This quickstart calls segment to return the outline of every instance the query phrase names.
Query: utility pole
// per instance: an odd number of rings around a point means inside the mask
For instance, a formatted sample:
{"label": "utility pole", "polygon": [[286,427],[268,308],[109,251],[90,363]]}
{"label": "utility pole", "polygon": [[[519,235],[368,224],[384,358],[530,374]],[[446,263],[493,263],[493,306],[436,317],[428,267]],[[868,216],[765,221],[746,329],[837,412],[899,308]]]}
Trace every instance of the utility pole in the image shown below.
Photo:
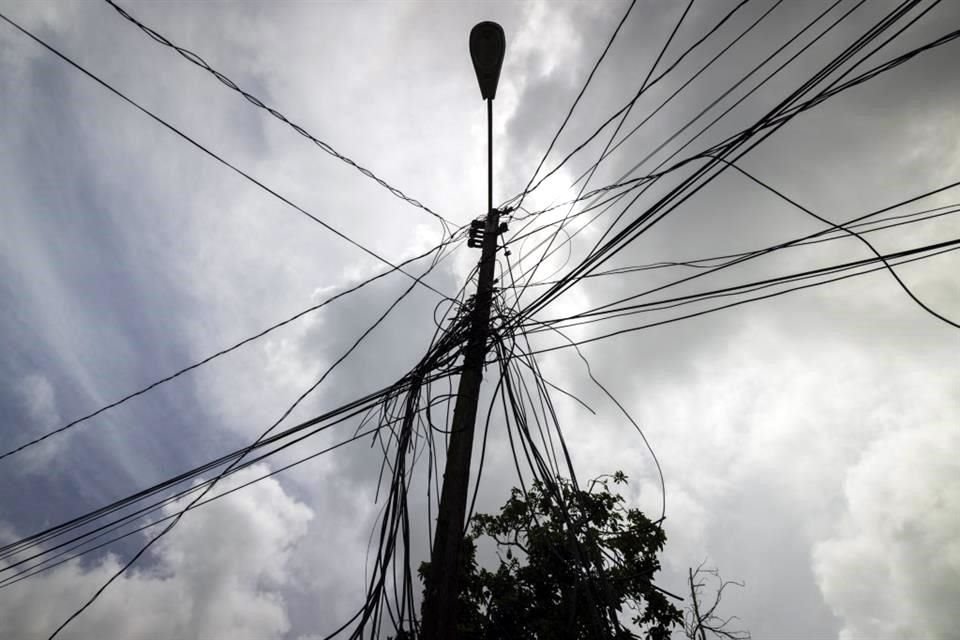
{"label": "utility pole", "polygon": [[485,356],[493,289],[500,212],[493,207],[492,164],[492,108],[505,50],[505,35],[499,24],[492,22],[481,22],[471,30],[469,42],[471,56],[483,98],[487,103],[488,135],[488,209],[482,228],[482,241],[478,243],[479,223],[472,227],[469,247],[481,246],[477,289],[452,424],[429,572],[423,610],[422,637],[426,640],[456,640],[458,636],[456,628],[458,619],[459,573],[475,424]]}

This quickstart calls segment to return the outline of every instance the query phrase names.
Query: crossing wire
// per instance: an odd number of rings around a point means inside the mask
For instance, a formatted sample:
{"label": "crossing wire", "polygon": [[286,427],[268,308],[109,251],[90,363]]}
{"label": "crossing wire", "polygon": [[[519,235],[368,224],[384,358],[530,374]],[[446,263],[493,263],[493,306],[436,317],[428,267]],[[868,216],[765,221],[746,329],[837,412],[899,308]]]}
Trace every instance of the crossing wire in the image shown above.
{"label": "crossing wire", "polygon": [[[638,97],[644,93],[657,66],[667,51],[675,36],[694,4],[695,0],[689,0],[686,6],[660,50],[644,79],[637,94]],[[516,305],[520,305],[520,300],[527,286],[533,279],[540,265],[544,263],[554,242],[573,212],[575,205],[571,205],[566,214],[547,244],[540,259],[536,261],[527,278],[524,285],[516,295]],[[577,199],[581,198],[589,183],[595,170],[599,165],[608,149],[626,120],[635,102],[631,102],[629,109],[625,111],[621,120],[601,153],[601,157],[594,166],[588,178],[580,188]],[[734,10],[734,12],[747,1],[743,0]],[[537,175],[531,177],[528,189]],[[518,208],[524,199],[522,196],[517,206]]]}
{"label": "crossing wire", "polygon": [[694,51],[714,34],[738,11],[750,0],[742,0],[704,35],[688,47],[684,51],[673,63],[657,76],[648,82],[635,94],[633,98],[604,121],[594,132],[533,185],[526,188],[520,193],[505,201],[504,206],[517,206],[513,203],[520,202],[530,193],[536,190],[548,179],[563,167],[571,158],[582,150],[610,124],[625,112],[631,109],[634,103],[638,101],[643,94],[658,83],[679,65],[686,56]]}
{"label": "crossing wire", "polygon": [[[588,344],[626,334],[695,318],[757,301],[778,297],[796,291],[803,290],[876,272],[887,271],[887,266],[883,265],[864,270],[833,277],[741,300],[675,317],[626,328],[575,341],[563,336],[568,344],[543,348],[531,353],[540,354]],[[910,250],[882,255],[886,260],[904,258],[893,264],[900,265],[927,259],[940,255],[960,250],[960,238]],[[756,286],[756,291],[771,287],[778,283],[811,278],[819,274],[812,272],[801,274],[794,274],[765,283],[752,283],[743,287]],[[883,261],[875,257],[849,263],[825,268],[816,271],[822,274],[847,270]],[[528,319],[524,321],[527,328],[535,324],[538,328],[529,332],[553,331],[556,327],[534,319]],[[729,292],[719,291],[697,294],[703,299],[728,296]],[[622,314],[643,313],[643,308]],[[914,255],[925,251],[934,251],[926,255]],[[676,306],[680,306],[686,302],[680,302]],[[635,305],[641,307],[647,305]]]}
{"label": "crossing wire", "polygon": [[449,297],[417,277],[412,275],[378,254],[354,240],[315,215],[309,212],[292,201],[189,136],[185,133],[132,99],[51,45],[0,12],[1,18],[23,34],[30,38],[67,63],[111,92],[201,151],[308,218],[317,223],[335,235],[381,262],[413,279],[415,283],[427,288],[443,298]]}
{"label": "crossing wire", "polygon": [[[175,518],[145,544],[118,570],[80,607],[73,613],[49,636],[48,640],[52,640],[78,617],[84,613],[110,586],[113,582],[127,571],[148,549],[172,530],[187,512],[194,507],[216,486],[218,482],[237,467],[249,453],[253,450],[265,439],[311,394],[331,375],[334,370],[348,358],[415,288],[418,280],[414,280],[381,314],[323,373],[315,382],[296,398],[294,402],[264,431],[235,459],[223,470],[184,508],[177,513]],[[436,266],[437,259],[424,272],[424,276]]]}
{"label": "crossing wire", "polygon": [[[11,456],[31,447],[39,444],[51,437],[75,427],[153,390],[156,388],[264,337],[271,333],[323,308],[341,298],[355,292],[368,285],[396,271],[396,268],[391,268],[331,296],[240,341],[217,351],[170,374],[146,385],[63,425],[16,447],[0,454],[0,460]],[[397,266],[404,266],[417,261],[433,253],[446,245],[446,243],[424,253],[405,260]]]}
{"label": "crossing wire", "polygon": [[144,24],[112,0],[104,0],[124,18],[138,27],[152,39],[161,44],[174,50],[185,59],[211,74],[225,86],[238,93],[249,102],[287,125],[303,137],[309,140],[326,153],[352,167],[387,190],[396,197],[424,211],[440,221],[445,231],[449,236],[451,222],[419,201],[407,195],[350,158],[340,153],[329,144],[316,137],[300,125],[292,121],[285,115],[242,88],[230,78],[210,65],[197,53],[177,45],[154,29]]}
{"label": "crossing wire", "polygon": [[[767,139],[801,111],[791,111],[788,117],[780,117],[825,79],[908,13],[920,0],[907,0],[886,15],[807,81],[749,128],[722,146],[718,145],[716,152],[699,154],[708,163],[699,168],[613,237],[601,248],[596,249],[565,277],[563,285],[555,285],[535,300],[523,310],[522,316],[529,317],[535,310],[544,306],[578,281],[584,275],[594,270],[690,198],[726,168],[719,159],[739,151],[734,160],[744,155]],[[639,194],[625,207],[624,212],[637,201]],[[758,140],[746,143],[762,132]]]}
{"label": "crossing wire", "polygon": [[[757,251],[745,251],[702,258],[681,259],[613,268],[584,275],[584,279],[603,278],[632,273],[680,267],[695,269],[711,269],[721,265],[716,264],[757,254]],[[920,223],[946,216],[960,213],[960,203],[947,205],[905,214],[851,224],[850,228],[865,228],[860,233],[867,234],[898,227]],[[838,229],[829,230],[829,237],[801,241],[783,248],[798,247],[845,239],[847,237]],[[531,288],[554,285],[557,281],[546,280],[531,284]]]}
{"label": "crossing wire", "polygon": [[592,68],[579,92],[543,155],[539,163],[514,208],[518,209],[522,206],[524,197],[532,190],[531,186],[547,159],[554,146],[568,123],[581,99],[590,85],[596,72],[603,62],[614,43],[619,33],[635,6],[637,0],[631,0],[631,2],[608,41],[600,56]]}
{"label": "crossing wire", "polygon": [[8,457],[105,412],[230,352],[322,307],[335,300],[395,271],[399,271],[419,284],[445,299],[450,298],[423,280],[421,276],[413,276],[402,268],[408,264],[422,258],[451,243],[456,237],[450,238],[431,250],[397,265],[362,245],[242,170],[141,105],[45,41],[0,12],[0,18],[65,62],[195,147],[339,237],[387,265],[389,269],[357,285],[268,328],[253,336],[203,359],[122,398],[28,442],[0,454],[0,460]]}

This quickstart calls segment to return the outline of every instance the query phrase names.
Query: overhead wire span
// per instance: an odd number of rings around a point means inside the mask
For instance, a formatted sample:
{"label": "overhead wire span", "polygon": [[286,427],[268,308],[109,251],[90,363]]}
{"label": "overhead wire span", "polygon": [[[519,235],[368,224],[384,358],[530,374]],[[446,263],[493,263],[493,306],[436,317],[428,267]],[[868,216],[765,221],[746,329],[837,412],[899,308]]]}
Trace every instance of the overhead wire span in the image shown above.
{"label": "overhead wire span", "polygon": [[[69,540],[54,547],[46,548],[42,552],[23,560],[27,561],[47,555],[46,559],[20,572],[0,580],[0,590],[88,554],[110,546],[124,539],[175,518],[178,514],[174,513],[147,522],[133,529],[119,534],[105,541],[77,552],[80,547],[120,530],[133,520],[124,519],[115,521]],[[263,480],[270,478],[315,458],[372,435],[382,427],[378,426],[358,433],[344,440],[236,486],[196,503],[191,509],[198,508]],[[173,505],[180,499],[202,490],[213,480],[211,479],[182,490],[144,510],[142,516],[145,517],[162,509],[168,505]],[[233,470],[228,476],[262,462],[262,457],[244,463]],[[16,564],[12,563],[2,567],[3,572],[12,569]],[[68,547],[63,551],[59,552],[54,555],[49,554],[64,546]]]}
{"label": "overhead wire span", "polygon": [[[238,449],[87,513],[70,519],[0,547],[0,561],[4,561],[31,548],[37,548],[59,536],[78,530],[96,521],[120,512],[140,502],[162,494],[166,491],[235,460],[246,453],[276,445],[273,449],[253,459],[246,460],[225,475],[231,475],[270,457],[326,430],[367,412],[378,405],[388,394],[409,384],[409,379],[404,377],[393,385],[353,400],[314,418],[262,439],[252,447]],[[107,526],[138,518],[155,510],[170,500],[203,488],[196,485],[190,489],[176,493],[107,524]],[[429,381],[441,379],[450,373],[436,373]],[[0,573],[9,570],[12,565],[0,566]],[[362,430],[362,423],[354,435]],[[88,535],[93,532],[87,531],[83,535]]]}
{"label": "overhead wire span", "polygon": [[916,296],[910,288],[906,285],[887,260],[863,234],[848,226],[838,223],[834,223],[812,211],[795,200],[785,195],[780,191],[746,171],[735,163],[723,160],[740,173],[752,181],[803,212],[834,229],[839,229],[860,241],[865,246],[882,262],[890,274],[909,297],[924,311],[952,327],[960,329],[960,324],[948,318],[930,307]]}
{"label": "overhead wire span", "polygon": [[[280,425],[296,408],[309,395],[326,380],[333,371],[353,353],[356,349],[389,315],[412,291],[420,279],[416,277],[408,288],[388,306],[384,312],[366,329],[359,336],[348,349],[331,364],[320,377],[295,400],[270,427],[269,427],[233,461],[182,510],[158,534],[154,536],[118,570],[80,607],[72,614],[50,635],[48,640],[53,640],[56,636],[95,602],[115,580],[125,573],[147,550],[176,526],[189,509],[195,506],[223,477],[237,466],[247,454]],[[437,258],[425,272],[424,276],[436,266]]]}
{"label": "overhead wire span", "polygon": [[[654,175],[644,176],[640,178],[632,179],[624,181],[630,172],[621,177],[615,184],[600,188],[591,192],[598,196],[601,193],[613,189],[624,187],[628,187],[624,192],[619,193],[603,202],[591,205],[587,207],[577,214],[567,216],[570,218],[575,217],[592,210],[602,205],[606,205],[601,211],[594,216],[578,230],[571,234],[571,238],[577,235],[585,229],[601,216],[608,208],[612,206],[628,193],[642,186],[643,190],[639,193],[643,193],[661,176],[677,170],[692,159],[687,159],[681,163],[665,170],[658,175]],[[789,40],[786,44],[782,45],[772,54],[766,59],[768,60],[775,56],[778,52],[782,50],[818,21],[842,0],[836,0],[836,2],[816,17]],[[596,243],[595,250],[606,236],[625,214],[632,204],[636,201],[639,196],[638,194],[628,206],[624,208],[607,230]],[[851,13],[853,9],[851,9],[825,31],[815,38],[814,43],[821,38],[835,26],[841,20]],[[702,37],[700,43],[708,36],[719,28],[719,26],[728,18],[733,14],[729,14],[716,26],[703,39]],[[735,42],[742,37],[757,24],[758,21],[752,24],[733,41]],[[663,167],[667,162],[678,154],[679,150],[660,164],[655,171]],[[579,198],[574,200],[569,203],[564,203],[563,207],[577,202],[581,199],[587,199],[587,196],[580,196]],[[761,19],[770,13],[769,12],[778,5],[775,4],[774,6],[761,16]],[[521,277],[522,280],[530,270],[529,268]],[[763,62],[754,69],[756,69],[763,65],[766,61]],[[544,243],[542,242],[537,245],[538,249]],[[551,251],[546,255],[552,255],[553,251]],[[552,207],[546,210],[547,211],[557,207]],[[743,79],[745,80],[751,74],[749,74]],[[722,51],[726,51],[729,47],[729,46]],[[809,47],[812,43],[806,45]],[[715,104],[719,99],[714,101]],[[523,229],[522,230],[518,233],[522,233]],[[731,88],[727,93],[732,90]]]}
{"label": "overhead wire span", "polygon": [[[681,267],[696,269],[715,269],[724,267],[726,262],[738,265],[740,258],[750,258],[759,254],[767,255],[767,250],[752,250],[701,258],[680,259],[613,268],[584,275],[584,279],[608,277],[633,273]],[[960,203],[953,204],[919,211],[913,213],[887,217],[874,220],[863,220],[863,216],[855,218],[861,222],[849,223],[850,228],[858,229],[869,226],[858,233],[869,234],[903,226],[925,222],[949,215],[960,213]],[[847,239],[848,236],[839,226],[827,230],[824,237],[800,240],[783,245],[777,245],[769,248],[774,251]],[[560,281],[540,281],[529,286],[533,287],[550,286]]]}
{"label": "overhead wire span", "polygon": [[[683,160],[663,169],[668,163],[743,101],[781,71],[790,63],[824,37],[867,0],[861,0],[852,7],[743,96],[653,169],[652,173],[639,179],[627,180],[626,184],[635,181],[634,188],[641,188],[640,192],[628,206],[623,209],[596,242],[592,251],[596,250],[639,197],[661,177],[674,172],[704,155],[699,154]],[[700,112],[620,177],[615,183],[622,183],[643,164],[675,139],[700,118],[761,68],[834,9],[843,0],[836,1],[815,17],[784,43],[775,50]],[[593,218],[598,218],[617,202],[620,198],[611,198],[609,204]]]}
{"label": "overhead wire span", "polygon": [[199,54],[177,45],[154,29],[140,21],[112,0],[103,0],[108,4],[122,17],[136,26],[155,41],[175,51],[189,62],[203,69],[212,75],[225,86],[241,95],[250,103],[287,125],[303,137],[309,140],[326,153],[352,167],[387,190],[396,197],[424,211],[440,221],[445,232],[450,236],[450,226],[454,224],[419,201],[405,194],[353,160],[337,151],[330,144],[319,139],[310,133],[305,128],[289,119],[283,114],[265,103],[259,98],[245,90],[223,73],[210,66]]}
{"label": "overhead wire span", "polygon": [[[840,230],[832,225],[830,228],[824,229],[760,249],[742,253],[720,264],[679,279],[646,290],[640,293],[624,297],[612,302],[597,306],[597,310],[603,309],[690,282],[754,259],[794,246],[798,246],[825,237]],[[898,202],[867,213],[846,221],[845,225],[850,227],[874,217],[937,195],[960,186],[960,181],[955,181],[942,186],[910,197]]]}
{"label": "overhead wire span", "polygon": [[[726,53],[744,38],[776,9],[782,4],[784,0],[775,0],[772,5],[729,43],[711,58],[696,72],[675,90],[643,119],[636,125],[615,144],[604,152],[596,163],[582,173],[571,185],[575,185],[585,178],[592,170],[618,149],[644,125],[671,102],[678,95],[698,78]],[[624,119],[629,112],[629,109],[625,114]],[[834,0],[838,3],[843,0]]]}
{"label": "overhead wire span", "polygon": [[350,289],[304,311],[228,348],[222,350],[99,409],[15,448],[0,454],[0,460],[40,443],[55,434],[60,433],[130,400],[232,351],[323,306],[347,293],[352,292],[394,271],[398,271],[445,299],[450,299],[429,284],[405,271],[404,266],[429,255],[455,241],[456,237],[450,238],[429,251],[396,265],[363,246],[300,207],[194,140],[178,129],[136,102],[37,36],[1,13],[0,17],[15,29],[42,46],[62,60],[194,146],[330,231],[388,266],[389,270],[375,276]]}
{"label": "overhead wire span", "polygon": [[234,344],[219,350],[207,356],[120,398],[29,441],[0,454],[1,460],[41,443],[49,438],[72,428],[151,391],[156,388],[205,365],[302,318],[349,294],[353,293],[366,286],[396,271],[401,267],[422,259],[443,248],[445,244],[401,262],[397,267],[391,268],[331,296],[319,303],[311,306],[254,334]]}
{"label": "overhead wire span", "polygon": [[[672,42],[677,32],[694,4],[695,0],[689,0],[684,10],[681,14],[653,62],[642,82],[639,90],[637,94],[639,96],[645,91],[650,78]],[[563,229],[564,225],[571,215],[575,205],[571,204],[562,221],[550,238],[540,260],[536,261],[534,265],[531,269],[524,285],[516,295],[515,305],[519,305],[522,296],[527,284],[531,282],[541,264],[545,261],[556,238]],[[594,165],[589,176],[580,188],[577,198],[581,197],[586,189],[594,172],[625,121],[627,118],[635,102],[633,102],[628,109],[624,111],[622,119],[610,137],[605,147],[601,153],[601,157]],[[610,41],[611,45],[616,35],[616,31]],[[532,183],[536,175],[529,180]],[[517,205],[522,204],[522,197]]]}
{"label": "overhead wire span", "polygon": [[504,202],[504,206],[514,206],[515,201],[522,200],[525,196],[539,188],[544,182],[566,164],[571,158],[582,150],[610,124],[626,111],[648,90],[655,85],[680,64],[687,55],[696,49],[718,30],[738,11],[751,0],[742,0],[703,36],[691,45],[664,71],[648,83],[629,101],[606,120],[589,136],[538,181],[530,187]]}
{"label": "overhead wire span", "polygon": [[[900,17],[905,13],[903,10],[905,8],[908,10],[914,6],[917,3],[915,2],[912,3],[908,2],[902,5],[899,14],[895,11],[888,14],[888,18],[886,22],[882,21],[881,20],[880,27],[885,28],[893,23],[889,19],[891,15],[896,19]],[[693,160],[697,159],[699,155],[699,157],[707,157],[706,152],[685,160],[679,165],[670,168],[663,172],[664,174],[670,171],[674,171],[675,170],[684,164],[686,164]],[[827,30],[822,33],[814,39],[814,42],[823,36],[827,32],[834,27],[835,27],[838,22],[844,18],[849,15],[849,13],[859,5],[856,5],[855,7],[843,15],[839,20],[834,22],[834,24],[830,25]],[[635,197],[624,209],[618,217],[617,220],[626,212],[626,210],[630,208],[637,198]],[[816,23],[816,21],[824,16],[826,12],[822,13],[816,18],[813,21],[808,27]],[[914,53],[910,54],[907,54],[901,57],[905,60],[916,54]],[[647,176],[644,182],[649,185],[650,184],[649,179],[656,176]],[[728,153],[731,149],[731,147],[729,147],[723,150]],[[766,127],[754,127],[754,129],[761,129]],[[611,200],[615,201],[620,198],[612,198]],[[922,47],[923,50],[929,47]],[[670,208],[672,209],[675,208],[676,205]],[[573,234],[574,235],[579,232],[579,230]],[[795,54],[794,59],[795,57],[799,54]],[[704,186],[701,183],[700,187]],[[782,67],[785,65],[781,65],[781,69]],[[777,124],[782,124],[782,122],[781,122]],[[740,140],[741,143],[744,140]],[[831,8],[830,6],[827,11]],[[796,37],[800,34],[796,34],[798,35],[794,37]],[[805,46],[804,50],[807,48]],[[889,68],[888,66],[884,68]],[[661,167],[663,164],[661,162]],[[809,47],[809,43],[807,46]],[[816,100],[816,98],[813,99]]]}
{"label": "overhead wire span", "polygon": [[[832,3],[773,51],[713,100],[692,118],[652,150],[619,178],[616,182],[621,182],[633,173],[678,137],[724,99],[732,93],[753,75],[786,49],[838,6],[844,0],[836,0]],[[791,63],[822,39],[867,1],[859,0],[825,29],[754,86],[723,112],[699,131],[695,135],[652,170],[654,174],[712,127],[720,120],[756,92]],[[634,134],[636,130],[630,132],[621,140],[621,144]]]}
{"label": "overhead wire span", "polygon": [[[712,155],[705,158],[706,164],[698,168],[689,176],[658,200],[625,228],[612,237],[604,246],[595,250],[567,275],[564,283],[550,288],[525,307],[521,315],[528,316],[559,295],[581,277],[597,268],[613,255],[649,229],[666,215],[675,210],[723,171],[727,167],[716,158],[738,153],[734,160],[744,155],[768,138],[790,120],[784,119],[768,127],[768,121],[775,118],[820,84],[845,62],[892,26],[915,6],[920,0],[908,0],[882,18],[872,27],[777,105],[742,135]],[[755,142],[750,139],[762,130],[763,134]],[[637,201],[638,195],[626,206],[625,211]]]}
{"label": "overhead wire span", "polygon": [[819,34],[732,105],[659,164],[650,175],[628,180],[625,179],[660,150],[678,136],[726,96],[818,22],[843,0],[837,0],[802,28],[785,43],[780,46],[679,130],[622,176],[611,186],[595,190],[599,193],[612,188],[630,185],[627,190],[605,201],[585,208],[583,212],[589,211],[600,205],[607,205],[580,229],[572,234],[574,236],[592,223],[629,192],[642,187],[640,192],[629,205],[625,207],[595,244],[594,251],[638,198],[661,177],[675,171],[700,158],[705,157],[708,152],[701,153],[685,159],[665,169],[662,168],[733,109],[786,67],[791,62],[825,36],[866,1],[862,0],[848,10]]}
{"label": "overhead wire span", "polygon": [[[8,545],[0,550],[0,558],[9,558],[32,547],[37,547],[59,535],[66,534],[95,520],[118,512],[136,502],[149,497],[233,460],[255,448],[268,446],[326,420],[337,419],[301,435],[252,460],[248,460],[224,473],[229,475],[259,462],[332,426],[350,418],[364,413],[390,395],[397,392],[416,380],[409,374],[392,386],[354,401],[307,422],[274,435],[262,439],[250,447],[225,456],[81,517],[76,518]],[[45,554],[49,557],[40,563],[49,565],[36,570],[37,564],[26,571],[40,572],[56,566],[51,561],[91,541],[120,529],[136,518],[143,518],[186,494],[202,490],[219,478],[213,478],[140,509],[52,547],[47,546],[42,553],[7,566],[0,571],[5,571]],[[421,373],[420,381],[429,383],[449,376],[453,371],[435,371],[425,376]],[[136,531],[125,533],[95,547],[84,550],[80,554],[101,548],[112,541],[132,535]],[[58,553],[53,559],[48,554],[65,546],[69,547],[67,551]],[[377,429],[388,427],[393,423],[384,417]],[[18,574],[6,579],[3,584],[14,580],[25,579]],[[360,431],[366,422],[366,418],[361,422],[355,437]],[[430,401],[431,406],[437,403]]]}
{"label": "overhead wire span", "polygon": [[524,197],[531,191],[530,187],[566,126],[580,101],[593,79],[595,74],[613,45],[619,33],[635,6],[637,0],[631,0],[627,8],[604,48],[601,54],[593,66],[579,92],[549,144],[533,174],[514,208],[519,209],[522,205]]}
{"label": "overhead wire span", "polygon": [[205,154],[233,171],[259,188],[324,228],[328,231],[382,263],[414,280],[414,282],[432,291],[443,298],[448,297],[427,283],[422,281],[353,239],[323,220],[292,201],[250,174],[238,167],[137,102],[42,39],[1,13],[0,18],[29,38],[124,101],[137,109]]}
{"label": "overhead wire span", "polygon": [[[565,328],[594,322],[598,319],[566,324],[561,323],[593,316],[608,315],[610,319],[652,311],[669,309],[700,301],[758,291],[781,284],[813,279],[818,276],[854,271],[845,275],[827,278],[805,285],[779,290],[773,293],[746,299],[696,312],[649,323],[577,341],[575,345],[582,345],[623,334],[660,326],[698,317],[737,306],[855,277],[888,270],[887,265],[861,270],[856,269],[888,260],[895,266],[927,259],[955,251],[960,250],[960,238],[881,255],[883,259],[874,257],[743,284],[625,307],[603,310],[594,309],[567,317],[547,320],[526,320],[525,325],[528,333],[538,333],[551,329],[555,324]],[[542,349],[534,352],[538,354],[565,348],[570,345]],[[539,328],[530,328],[535,324]]]}

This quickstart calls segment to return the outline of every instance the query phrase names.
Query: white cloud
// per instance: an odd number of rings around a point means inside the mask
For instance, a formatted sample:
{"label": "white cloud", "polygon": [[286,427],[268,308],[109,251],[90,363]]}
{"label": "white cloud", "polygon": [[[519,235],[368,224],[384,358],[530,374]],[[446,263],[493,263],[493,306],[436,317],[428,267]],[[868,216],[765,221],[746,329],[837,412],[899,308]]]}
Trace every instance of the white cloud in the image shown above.
{"label": "white cloud", "polygon": [[[27,375],[12,384],[13,392],[20,402],[24,414],[27,420],[24,424],[26,433],[18,435],[20,440],[26,441],[46,432],[53,426],[61,423],[61,415],[57,405],[55,391],[48,378],[41,374],[33,373]],[[22,469],[29,472],[46,471],[46,465],[58,452],[62,451],[67,443],[66,438],[54,438],[23,452],[21,456]]]}
{"label": "white cloud", "polygon": [[960,527],[960,464],[955,453],[960,445],[960,428],[955,422],[933,423],[921,425],[904,425],[905,429],[874,444],[848,474],[846,484],[848,511],[837,535],[815,547],[815,562],[819,585],[829,606],[845,621],[840,640],[916,637],[938,640],[956,637],[956,604],[960,599],[960,543],[956,537]]}
{"label": "white cloud", "polygon": [[60,422],[60,415],[55,400],[54,390],[48,379],[42,375],[36,374],[29,374],[15,384],[15,390],[22,400],[27,414],[32,421],[42,426],[47,426]]}
{"label": "white cloud", "polygon": [[[112,584],[102,597],[69,627],[64,637],[83,638],[229,638],[259,640],[284,637],[290,626],[281,589],[288,584],[297,542],[304,536],[313,511],[290,497],[276,480],[268,479],[186,515],[177,527],[154,546],[156,563],[148,568],[134,568]],[[111,555],[89,569],[73,562],[9,588],[0,602],[0,636],[21,639],[45,638],[119,568],[121,560]],[[263,474],[266,468],[258,465],[238,474],[224,489]]]}

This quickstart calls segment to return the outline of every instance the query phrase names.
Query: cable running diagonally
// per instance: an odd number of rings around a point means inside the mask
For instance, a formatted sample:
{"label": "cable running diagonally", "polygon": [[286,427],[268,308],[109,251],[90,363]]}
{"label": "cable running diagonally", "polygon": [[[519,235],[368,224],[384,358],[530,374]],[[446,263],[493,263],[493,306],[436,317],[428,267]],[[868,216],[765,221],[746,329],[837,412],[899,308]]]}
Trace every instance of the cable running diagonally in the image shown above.
{"label": "cable running diagonally", "polygon": [[[566,276],[564,284],[556,285],[536,299],[521,312],[522,316],[529,317],[535,310],[544,306],[587,273],[591,272],[695,194],[728,167],[717,159],[738,152],[734,160],[744,155],[767,139],[788,122],[791,118],[778,118],[848,61],[919,4],[920,0],[907,0],[888,13],[845,49],[742,134],[710,155],[703,154],[707,164],[699,168],[679,185],[672,189],[626,227],[606,242],[604,246],[594,251]],[[637,200],[638,196],[628,204],[627,209]],[[758,140],[750,140],[762,132]],[[792,112],[791,119],[800,112]]]}
{"label": "cable running diagonally", "polygon": [[[415,279],[405,291],[391,303],[381,315],[368,327],[360,335],[349,348],[326,369],[323,374],[290,405],[272,425],[268,428],[232,462],[209,484],[155,536],[150,539],[136,554],[107,580],[86,602],[69,617],[50,635],[48,640],[53,640],[56,636],[95,602],[115,580],[125,573],[147,550],[176,526],[185,514],[209,493],[221,479],[241,463],[245,456],[281,424],[303,401],[325,381],[336,368],[348,358],[375,329],[383,323],[390,314],[413,290],[420,279]],[[435,260],[425,272],[424,276],[436,266],[437,261]]]}
{"label": "cable running diagonally", "polygon": [[553,137],[528,183],[519,197],[519,201],[514,208],[519,209],[522,205],[524,198],[531,190],[531,186],[536,177],[566,126],[600,66],[614,43],[620,31],[636,4],[636,0],[632,0],[614,31],[601,54],[594,65],[557,131]]}
{"label": "cable running diagonally", "polygon": [[419,201],[405,194],[353,160],[337,151],[327,143],[317,138],[301,126],[291,121],[284,115],[255,96],[243,89],[223,73],[213,68],[200,56],[194,52],[177,45],[161,34],[138,20],[112,0],[104,0],[124,18],[134,24],[155,41],[174,50],[188,61],[210,73],[224,85],[240,94],[249,102],[289,126],[300,135],[306,138],[328,154],[352,167],[387,190],[396,197],[426,212],[441,222],[445,230],[449,235],[452,223]]}
{"label": "cable running diagonally", "polygon": [[[667,51],[675,36],[694,4],[695,0],[689,0],[686,6],[660,50],[658,54],[642,82],[637,95],[643,94],[657,66]],[[543,264],[550,252],[554,242],[572,213],[575,205],[571,205],[563,219],[551,237],[540,259],[534,265],[525,281],[524,285],[516,295],[516,305],[520,305],[520,299],[527,287],[533,279],[540,265]],[[594,172],[603,158],[628,116],[636,102],[632,102],[627,110],[625,110],[620,122],[614,131],[600,155],[600,159],[594,165],[588,178],[580,188],[577,199],[581,197],[588,186]],[[520,201],[517,206],[519,207],[523,200],[522,195]],[[535,174],[530,181],[531,184],[536,176]],[[610,39],[612,44],[613,38]]]}
{"label": "cable running diagonally", "polygon": [[198,149],[284,203],[360,250],[395,270],[399,271],[443,298],[449,297],[422,280],[410,274],[388,260],[351,238],[310,212],[296,204],[264,183],[225,159],[138,103],[31,32],[1,13],[0,18],[88,77]]}

